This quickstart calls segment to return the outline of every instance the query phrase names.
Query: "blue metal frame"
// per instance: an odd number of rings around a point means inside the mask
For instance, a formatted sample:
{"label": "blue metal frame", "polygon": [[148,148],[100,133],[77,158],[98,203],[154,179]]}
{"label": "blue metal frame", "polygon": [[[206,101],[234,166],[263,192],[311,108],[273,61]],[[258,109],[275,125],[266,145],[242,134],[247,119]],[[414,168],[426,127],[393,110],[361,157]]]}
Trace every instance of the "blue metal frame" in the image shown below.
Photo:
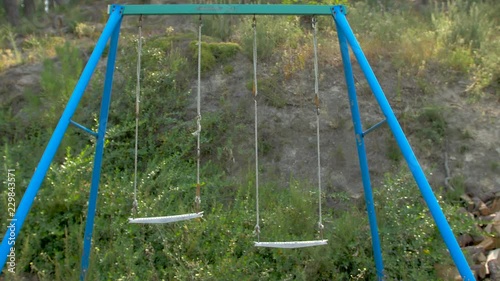
{"label": "blue metal frame", "polygon": [[158,4],[160,5],[125,5],[123,13],[125,15],[216,15],[220,14],[227,15],[331,15],[331,6],[325,5],[282,5],[242,4],[187,4],[165,5]]}
{"label": "blue metal frame", "polygon": [[[49,168],[52,161],[63,138],[64,134],[70,123],[70,121],[81,99],[93,73],[97,65],[109,38],[122,17],[120,9],[116,9],[111,15],[87,63],[62,115],[47,146],[35,171],[25,192],[14,217],[16,225],[14,238],[17,239],[19,233],[29,212],[29,211]],[[8,253],[10,249],[10,245],[8,243],[9,233],[7,230],[0,247],[0,268],[4,267],[6,262]]]}
{"label": "blue metal frame", "polygon": [[[99,185],[100,178],[105,136],[109,113],[109,109],[111,100],[112,86],[117,51],[120,31],[121,21],[121,16],[116,24],[111,38],[104,84],[103,95],[101,103],[101,109],[96,147],[95,153],[93,170],[87,216],[84,238],[84,244],[81,265],[81,272],[80,279],[83,281],[88,271],[91,248],[94,223]],[[114,8],[119,12],[122,8]]]}
{"label": "blue metal frame", "polygon": [[98,135],[97,133],[78,123],[72,120],[70,120],[70,124],[91,135],[95,137],[99,136]]}
{"label": "blue metal frame", "polygon": [[[112,85],[122,17],[126,15],[207,14],[263,15],[332,15],[337,28],[340,48],[342,55],[354,129],[369,221],[378,280],[383,280],[384,270],[377,224],[364,141],[364,136],[385,122],[380,122],[363,133],[349,54],[349,46],[356,57],[378,103],[409,167],[428,206],[441,234],[460,273],[464,280],[475,280],[462,252],[422,170],[384,94],[345,17],[346,11],[344,6],[276,5],[206,5],[191,4],[187,5],[110,5],[110,17],[87,63],[34,173],[12,221],[15,223],[15,240],[20,231],[69,124],[73,124],[79,128],[97,137],[96,147],[84,239],[80,279],[85,280],[88,270],[102,161],[105,135],[111,99]],[[97,134],[71,120],[108,41],[111,41],[100,113],[99,126]],[[9,241],[10,232],[7,231],[0,246],[0,268],[4,268],[10,248]]]}
{"label": "blue metal frame", "polygon": [[368,215],[370,228],[372,239],[372,245],[376,268],[377,280],[383,280],[384,270],[381,248],[376,216],[372,191],[367,157],[364,143],[364,139],[360,115],[356,93],[354,78],[351,65],[348,46],[344,35],[337,25],[337,31],[341,53],[344,69],[344,71],[350,104],[351,113],[355,134],[356,143],[363,185],[366,207]]}
{"label": "blue metal frame", "polygon": [[384,119],[363,132],[362,135],[363,137],[367,135],[384,124],[388,121],[385,119]]}
{"label": "blue metal frame", "polygon": [[343,34],[348,43],[360,66],[383,113],[403,155],[429,209],[456,266],[464,280],[475,280],[474,276],[462,252],[448,223],[430,186],[421,167],[420,166],[402,129],[379,83],[351,29],[345,15],[345,8],[342,6],[336,6],[332,8],[332,14],[336,24],[338,32]]}

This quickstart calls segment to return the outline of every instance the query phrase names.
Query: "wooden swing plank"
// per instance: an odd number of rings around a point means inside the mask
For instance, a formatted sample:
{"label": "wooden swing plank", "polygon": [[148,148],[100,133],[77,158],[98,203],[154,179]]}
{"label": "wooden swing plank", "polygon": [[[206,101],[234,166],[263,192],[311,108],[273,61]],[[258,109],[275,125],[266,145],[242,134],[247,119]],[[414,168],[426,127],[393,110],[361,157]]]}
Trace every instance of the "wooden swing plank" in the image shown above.
{"label": "wooden swing plank", "polygon": [[200,212],[196,213],[192,213],[179,215],[167,216],[157,217],[135,218],[129,218],[129,223],[144,224],[159,224],[170,223],[198,218],[203,216],[203,212]]}
{"label": "wooden swing plank", "polygon": [[254,242],[254,246],[258,247],[279,248],[300,248],[318,246],[323,245],[327,245],[328,240],[324,239],[326,240],[320,240],[302,241],[298,241],[276,242]]}

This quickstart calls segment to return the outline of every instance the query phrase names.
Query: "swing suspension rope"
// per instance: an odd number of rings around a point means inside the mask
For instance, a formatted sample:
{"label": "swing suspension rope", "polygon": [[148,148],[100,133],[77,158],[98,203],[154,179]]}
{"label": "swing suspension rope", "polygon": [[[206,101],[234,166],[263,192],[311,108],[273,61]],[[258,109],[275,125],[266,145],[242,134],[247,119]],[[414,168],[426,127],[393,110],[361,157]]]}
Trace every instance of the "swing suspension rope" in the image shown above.
{"label": "swing suspension rope", "polygon": [[252,26],[254,39],[253,42],[253,61],[254,81],[253,85],[254,105],[255,110],[254,115],[255,125],[254,123],[255,133],[255,153],[256,197],[256,220],[255,232],[257,235],[257,241],[253,244],[258,247],[279,248],[302,248],[323,245],[327,245],[327,240],[323,240],[323,232],[321,200],[322,198],[321,173],[321,163],[320,158],[321,154],[320,147],[320,131],[319,129],[320,117],[319,80],[317,42],[317,21],[315,16],[312,20],[314,52],[314,69],[315,83],[314,88],[316,112],[316,118],[317,152],[318,170],[317,174],[318,178],[318,209],[319,213],[318,228],[321,240],[301,241],[271,242],[260,242],[260,228],[259,224],[260,220],[259,207],[259,172],[258,167],[259,163],[258,152],[258,141],[257,96],[258,92],[257,77],[257,39],[256,20],[254,15]]}
{"label": "swing suspension rope", "polygon": [[198,61],[197,92],[197,131],[194,133],[197,137],[197,173],[196,192],[195,201],[196,211],[199,212],[200,208],[201,201],[200,180],[200,149],[201,127],[201,53],[202,43],[201,39],[202,33],[202,19],[200,14],[199,20],[198,37]]}
{"label": "swing suspension rope", "polygon": [[258,105],[257,98],[258,92],[257,69],[257,40],[256,19],[254,15],[252,24],[253,34],[253,72],[254,76],[253,78],[254,82],[253,84],[254,106],[254,119],[255,153],[255,168],[256,200],[256,219],[255,232],[257,235],[257,239],[260,243],[260,228],[259,221],[260,223],[259,208],[259,172],[258,165],[259,167],[258,148]]}
{"label": "swing suspension rope", "polygon": [[319,216],[318,224],[318,228],[320,235],[321,239],[323,239],[323,232],[324,226],[322,223],[322,191],[321,168],[321,162],[320,139],[320,108],[319,85],[318,55],[317,30],[317,21],[316,17],[312,17],[313,37],[314,61],[314,72],[315,82],[314,91],[315,95],[316,115],[316,125],[317,147],[317,166],[318,188],[318,218]]}
{"label": "swing suspension rope", "polygon": [[137,63],[136,78],[136,100],[135,123],[135,137],[134,160],[134,190],[133,213],[133,219],[137,214],[138,207],[137,196],[137,185],[138,153],[138,139],[139,117],[140,90],[141,88],[140,83],[141,65],[142,43],[142,14],[139,18],[138,33]]}
{"label": "swing suspension rope", "polygon": [[201,108],[200,104],[201,94],[201,35],[201,16],[200,21],[198,41],[198,82],[197,105],[197,131],[192,134],[197,135],[197,187],[195,200],[196,208],[196,213],[191,213],[178,215],[157,217],[137,218],[136,217],[138,211],[137,190],[138,182],[137,178],[138,162],[138,137],[140,109],[140,94],[141,86],[140,82],[142,45],[142,14],[139,18],[138,37],[138,47],[137,70],[136,95],[136,110],[134,160],[134,190],[133,213],[133,217],[128,219],[130,223],[151,224],[157,224],[170,223],[202,217],[204,213],[199,211],[201,201],[200,190],[200,143],[201,121]]}

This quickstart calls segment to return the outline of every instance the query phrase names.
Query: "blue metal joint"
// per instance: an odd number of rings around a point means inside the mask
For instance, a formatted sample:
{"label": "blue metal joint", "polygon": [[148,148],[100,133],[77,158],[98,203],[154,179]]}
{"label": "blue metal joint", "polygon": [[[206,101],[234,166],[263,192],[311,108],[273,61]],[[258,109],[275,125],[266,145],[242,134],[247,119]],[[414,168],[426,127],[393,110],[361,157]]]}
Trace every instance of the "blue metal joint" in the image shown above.
{"label": "blue metal joint", "polygon": [[119,10],[122,15],[124,8],[122,5],[115,4],[108,6],[108,13],[110,14],[114,12],[115,10]]}
{"label": "blue metal joint", "polygon": [[347,14],[347,8],[343,5],[336,5],[331,8],[333,16],[335,17],[337,13],[341,13],[345,15]]}

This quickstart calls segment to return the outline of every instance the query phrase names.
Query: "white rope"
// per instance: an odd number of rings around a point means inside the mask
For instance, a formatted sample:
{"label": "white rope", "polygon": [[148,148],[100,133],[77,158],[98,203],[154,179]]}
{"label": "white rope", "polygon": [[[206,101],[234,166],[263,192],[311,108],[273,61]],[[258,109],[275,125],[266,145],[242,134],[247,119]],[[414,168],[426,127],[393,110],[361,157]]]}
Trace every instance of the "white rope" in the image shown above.
{"label": "white rope", "polygon": [[317,164],[318,172],[317,170],[318,182],[318,207],[319,217],[318,226],[321,237],[323,234],[322,213],[322,192],[321,169],[321,162],[320,139],[320,109],[319,86],[318,54],[317,31],[317,20],[314,16],[312,20],[313,33],[314,59],[315,90],[316,116],[316,124],[317,146]]}
{"label": "white rope", "polygon": [[201,42],[202,36],[202,22],[201,15],[199,19],[198,40],[198,69],[197,102],[197,130],[195,133],[197,137],[197,176],[196,191],[195,202],[197,211],[199,211],[200,206],[201,202],[200,187],[200,158],[201,124],[201,58],[202,40]]}
{"label": "white rope", "polygon": [[258,92],[257,73],[257,39],[256,20],[254,15],[252,26],[253,30],[253,66],[254,82],[253,86],[254,102],[254,118],[255,124],[254,122],[255,148],[255,174],[256,180],[255,178],[256,190],[256,220],[255,231],[257,235],[259,242],[260,240],[260,227],[259,222],[260,224],[259,205],[259,173],[258,166],[259,168],[258,147],[258,109],[257,96]]}
{"label": "white rope", "polygon": [[135,116],[136,114],[135,131],[135,137],[134,160],[134,191],[133,212],[135,217],[138,208],[137,195],[137,180],[138,158],[138,140],[139,118],[139,114],[140,92],[141,88],[140,84],[141,64],[142,42],[142,14],[139,18],[138,37],[138,43],[137,68],[136,77],[137,81],[136,86],[136,109]]}

